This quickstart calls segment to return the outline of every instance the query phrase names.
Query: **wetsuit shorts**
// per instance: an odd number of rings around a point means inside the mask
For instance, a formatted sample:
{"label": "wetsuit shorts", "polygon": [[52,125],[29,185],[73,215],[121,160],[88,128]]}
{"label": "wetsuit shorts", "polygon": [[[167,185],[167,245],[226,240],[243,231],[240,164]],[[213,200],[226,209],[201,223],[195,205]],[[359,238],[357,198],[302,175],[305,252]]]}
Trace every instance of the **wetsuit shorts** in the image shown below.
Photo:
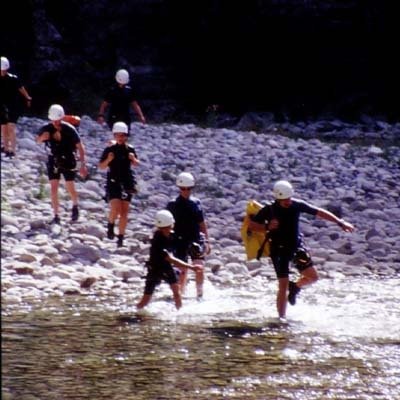
{"label": "wetsuit shorts", "polygon": [[202,233],[199,240],[195,242],[189,242],[178,238],[174,241],[175,245],[174,255],[178,258],[186,262],[187,262],[189,257],[194,260],[204,259],[205,245],[205,239]]}
{"label": "wetsuit shorts", "polygon": [[76,170],[72,169],[58,168],[53,158],[49,158],[48,162],[47,163],[47,171],[49,180],[60,180],[61,175],[63,175],[66,182],[67,181],[74,181],[74,180],[76,176]]}
{"label": "wetsuit shorts", "polygon": [[8,123],[16,123],[20,115],[16,108],[7,106],[5,105],[0,105],[0,125],[4,125]]}
{"label": "wetsuit shorts", "polygon": [[163,280],[167,283],[171,285],[177,283],[178,283],[178,279],[180,271],[171,267],[162,272],[155,269],[150,269],[146,277],[146,281],[145,285],[144,294],[149,295],[153,294],[156,287],[161,284]]}
{"label": "wetsuit shorts", "polygon": [[107,181],[106,190],[106,197],[108,201],[115,199],[117,199],[129,202],[131,201],[133,192],[133,189],[125,189],[123,184],[121,184],[121,182],[113,180],[114,179],[110,179]]}
{"label": "wetsuit shorts", "polygon": [[[293,259],[298,249],[305,250],[304,244],[302,242],[295,251],[287,251],[283,248],[271,249],[271,253],[270,257],[274,267],[276,274],[278,278],[287,278],[289,275],[289,264]],[[313,265],[311,258],[310,257],[307,264],[299,264],[295,263],[294,265],[299,272],[303,271],[309,267]]]}

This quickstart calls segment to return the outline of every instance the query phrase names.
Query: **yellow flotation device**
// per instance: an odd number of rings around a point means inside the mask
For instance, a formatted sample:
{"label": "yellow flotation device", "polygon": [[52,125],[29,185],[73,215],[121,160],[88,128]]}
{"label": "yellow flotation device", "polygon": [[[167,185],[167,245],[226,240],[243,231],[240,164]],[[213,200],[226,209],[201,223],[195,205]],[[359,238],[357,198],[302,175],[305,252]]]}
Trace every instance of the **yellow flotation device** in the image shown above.
{"label": "yellow flotation device", "polygon": [[[266,240],[266,234],[262,232],[251,231],[248,229],[251,216],[255,215],[263,206],[255,200],[250,200],[247,204],[246,209],[246,213],[244,217],[241,229],[241,235],[245,249],[246,254],[248,260],[257,259],[261,257],[268,257],[270,253],[270,245],[269,240]],[[260,253],[261,247],[262,249]]]}

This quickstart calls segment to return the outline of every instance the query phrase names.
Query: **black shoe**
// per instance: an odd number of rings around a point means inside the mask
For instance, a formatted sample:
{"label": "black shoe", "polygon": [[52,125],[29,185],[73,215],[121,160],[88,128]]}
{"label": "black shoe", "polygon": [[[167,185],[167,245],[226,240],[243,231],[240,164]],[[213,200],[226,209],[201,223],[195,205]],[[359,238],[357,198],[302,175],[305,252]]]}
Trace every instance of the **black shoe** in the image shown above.
{"label": "black shoe", "polygon": [[60,225],[61,223],[60,219],[58,215],[55,215],[53,219],[50,223],[51,224],[55,224]]}
{"label": "black shoe", "polygon": [[120,234],[118,235],[117,236],[117,247],[123,247],[123,242],[124,236]]}
{"label": "black shoe", "polygon": [[15,155],[15,153],[10,151],[6,151],[5,153],[6,157],[10,158],[10,159],[14,157]]}
{"label": "black shoe", "polygon": [[79,217],[79,210],[77,205],[74,205],[72,208],[71,220],[73,221],[77,221]]}
{"label": "black shoe", "polygon": [[296,282],[289,281],[289,288],[288,301],[291,305],[295,305],[296,301],[296,297],[301,290],[295,283]]}
{"label": "black shoe", "polygon": [[107,238],[111,240],[114,239],[115,236],[114,231],[114,224],[109,222],[108,221],[107,228]]}

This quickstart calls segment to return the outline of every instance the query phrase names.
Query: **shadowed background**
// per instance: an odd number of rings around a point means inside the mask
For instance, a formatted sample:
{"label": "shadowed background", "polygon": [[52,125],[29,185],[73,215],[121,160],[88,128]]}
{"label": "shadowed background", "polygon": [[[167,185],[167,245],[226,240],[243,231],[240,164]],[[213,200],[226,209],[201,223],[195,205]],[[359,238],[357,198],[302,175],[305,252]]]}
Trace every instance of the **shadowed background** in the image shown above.
{"label": "shadowed background", "polygon": [[85,113],[95,117],[103,94],[114,81],[115,70],[127,68],[132,74],[132,84],[138,93],[140,103],[148,117],[156,119],[176,119],[185,115],[202,116],[209,104],[219,104],[220,110],[235,115],[251,111],[273,112],[276,118],[305,119],[327,114],[346,119],[356,118],[363,113],[398,121],[399,103],[392,99],[399,93],[399,66],[394,45],[397,36],[396,15],[390,1],[364,0],[334,1],[312,0],[218,1],[130,0],[115,2],[108,0],[89,1],[73,0],[17,0],[9,3],[2,11],[0,52],[11,60],[11,72],[19,74],[34,98],[31,114],[44,115],[50,103],[59,102],[64,104],[68,112]]}

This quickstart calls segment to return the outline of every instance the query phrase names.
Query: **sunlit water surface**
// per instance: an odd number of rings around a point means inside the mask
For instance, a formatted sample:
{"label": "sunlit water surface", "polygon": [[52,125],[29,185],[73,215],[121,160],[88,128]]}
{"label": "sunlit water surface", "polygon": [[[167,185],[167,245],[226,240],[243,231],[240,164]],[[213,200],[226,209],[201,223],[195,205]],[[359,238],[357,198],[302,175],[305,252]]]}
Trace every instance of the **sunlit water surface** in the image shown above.
{"label": "sunlit water surface", "polygon": [[276,283],[259,278],[237,283],[231,288],[218,288],[207,282],[205,299],[198,303],[192,296],[194,288],[189,285],[183,308],[179,312],[175,311],[167,284],[160,287],[146,311],[136,313],[134,305],[139,295],[138,288],[103,296],[70,296],[15,306],[2,305],[2,399],[34,400],[57,399],[125,400],[156,399],[295,399],[400,400],[400,315],[399,280],[358,279],[322,280],[302,293],[295,307],[289,307],[287,321],[276,319],[275,300]]}

